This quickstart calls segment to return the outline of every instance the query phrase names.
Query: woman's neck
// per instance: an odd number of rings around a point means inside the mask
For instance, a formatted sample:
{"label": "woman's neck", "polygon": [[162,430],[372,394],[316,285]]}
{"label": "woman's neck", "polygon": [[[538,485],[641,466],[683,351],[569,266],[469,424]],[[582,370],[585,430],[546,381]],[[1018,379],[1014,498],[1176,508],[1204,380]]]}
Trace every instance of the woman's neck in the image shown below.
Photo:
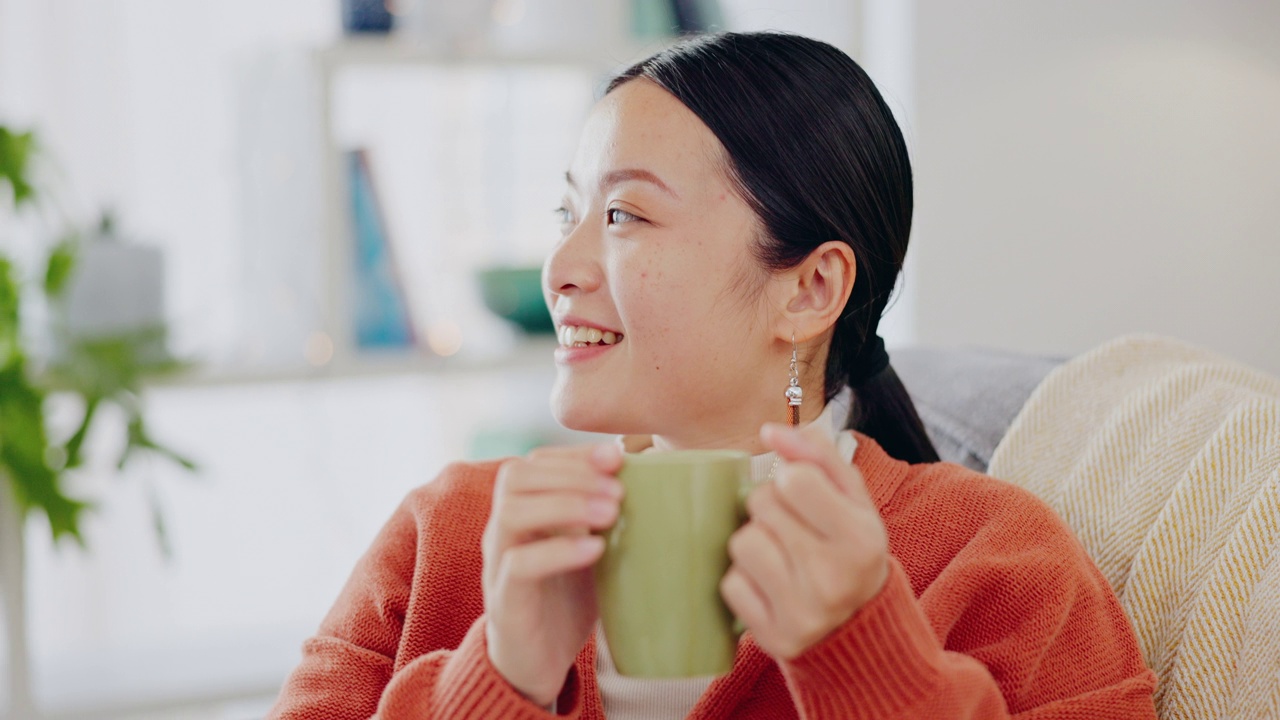
{"label": "woman's neck", "polygon": [[[659,451],[689,449],[730,449],[743,450],[755,456],[770,451],[760,439],[759,433],[762,423],[722,428],[712,428],[705,432],[695,432],[676,435],[652,435],[654,449]],[[821,415],[825,407],[814,402],[808,402],[800,407],[800,425],[806,425]]]}

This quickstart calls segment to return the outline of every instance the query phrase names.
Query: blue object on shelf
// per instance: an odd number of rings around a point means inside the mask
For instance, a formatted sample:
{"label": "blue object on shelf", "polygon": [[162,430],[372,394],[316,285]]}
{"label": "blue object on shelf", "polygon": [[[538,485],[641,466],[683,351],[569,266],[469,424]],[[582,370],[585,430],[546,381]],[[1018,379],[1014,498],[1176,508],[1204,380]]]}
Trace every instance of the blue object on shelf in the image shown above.
{"label": "blue object on shelf", "polygon": [[671,6],[675,20],[678,34],[682,35],[712,32],[724,29],[724,22],[717,0],[671,0]]}
{"label": "blue object on shelf", "polygon": [[345,32],[349,34],[364,33],[387,33],[392,29],[394,17],[389,11],[386,4],[387,0],[342,0],[341,4],[342,14],[342,24]]}
{"label": "blue object on shelf", "polygon": [[362,349],[382,349],[413,348],[416,342],[406,296],[400,281],[385,225],[376,197],[366,154],[361,149],[347,152],[351,197],[351,215],[355,255],[353,286],[353,315],[356,346]]}

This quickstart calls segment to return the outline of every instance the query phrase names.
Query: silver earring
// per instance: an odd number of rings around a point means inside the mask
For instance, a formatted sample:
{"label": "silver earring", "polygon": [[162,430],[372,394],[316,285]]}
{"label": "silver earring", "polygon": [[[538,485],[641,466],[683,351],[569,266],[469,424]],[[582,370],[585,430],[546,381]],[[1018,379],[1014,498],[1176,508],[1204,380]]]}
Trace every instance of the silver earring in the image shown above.
{"label": "silver earring", "polygon": [[799,412],[803,399],[803,390],[799,384],[797,360],[797,349],[793,332],[792,340],[793,350],[790,365],[790,374],[789,385],[784,393],[787,400],[789,426],[796,428],[799,424]]}

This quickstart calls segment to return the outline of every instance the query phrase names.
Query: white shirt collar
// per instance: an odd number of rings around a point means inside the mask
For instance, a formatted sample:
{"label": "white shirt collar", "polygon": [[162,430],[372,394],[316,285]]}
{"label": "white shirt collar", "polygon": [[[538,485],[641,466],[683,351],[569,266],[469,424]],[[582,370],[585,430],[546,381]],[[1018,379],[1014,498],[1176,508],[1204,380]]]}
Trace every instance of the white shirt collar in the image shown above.
{"label": "white shirt collar", "polygon": [[[830,436],[840,450],[846,462],[851,462],[856,448],[856,438],[852,432],[844,429],[853,392],[847,387],[842,389],[811,423],[828,429]],[[616,441],[624,452],[633,453],[645,452],[653,449],[654,442],[651,435],[638,434],[617,436]],[[768,479],[773,468],[776,453],[772,451],[751,456],[752,480],[757,483]]]}

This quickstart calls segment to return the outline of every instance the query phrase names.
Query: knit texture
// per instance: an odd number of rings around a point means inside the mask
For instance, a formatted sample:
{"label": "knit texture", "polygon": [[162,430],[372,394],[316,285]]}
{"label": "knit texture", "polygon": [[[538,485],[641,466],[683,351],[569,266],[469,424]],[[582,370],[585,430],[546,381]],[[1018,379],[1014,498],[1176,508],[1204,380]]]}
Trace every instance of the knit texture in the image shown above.
{"label": "knit texture", "polygon": [[1163,718],[1280,718],[1280,380],[1206,351],[1164,337],[1134,336],[1113,341],[1058,368],[1033,394],[993,456],[990,473],[1019,484],[1047,501],[1072,527],[1115,590],[1134,625],[1145,660],[1159,674],[1158,708]]}
{"label": "knit texture", "polygon": [[[601,623],[597,621],[594,634],[597,645],[596,680],[605,713],[610,720],[645,720],[686,716],[705,692],[715,677],[683,678],[641,678],[621,676],[612,662]],[[810,423],[824,431],[835,446],[842,462],[852,462],[857,446],[857,436],[852,430],[843,429],[852,395],[846,387]],[[771,480],[778,462],[777,452],[769,451],[751,457],[751,483],[755,485]],[[630,435],[617,437],[620,447],[627,452],[649,452],[654,450],[654,438],[649,435]]]}
{"label": "knit texture", "polygon": [[[1061,520],[1042,502],[1018,487],[952,464],[910,465],[891,459],[872,439],[860,434],[854,459],[885,522],[890,541],[890,575],[883,590],[845,623],[792,661],[776,662],[761,649],[749,631],[742,637],[732,671],[715,679],[690,713],[689,718],[1046,718],[1153,718],[1154,675],[1143,664],[1135,636],[1110,587]],[[287,680],[268,718],[322,720],[364,719],[397,720],[505,718],[543,720],[554,715],[524,699],[488,662],[484,633],[481,540],[499,462],[451,465],[435,480],[410,493],[364,555],[315,636],[303,644],[303,659]],[[592,638],[581,650],[556,703],[561,715],[596,720],[604,716],[595,679],[596,645]]]}

